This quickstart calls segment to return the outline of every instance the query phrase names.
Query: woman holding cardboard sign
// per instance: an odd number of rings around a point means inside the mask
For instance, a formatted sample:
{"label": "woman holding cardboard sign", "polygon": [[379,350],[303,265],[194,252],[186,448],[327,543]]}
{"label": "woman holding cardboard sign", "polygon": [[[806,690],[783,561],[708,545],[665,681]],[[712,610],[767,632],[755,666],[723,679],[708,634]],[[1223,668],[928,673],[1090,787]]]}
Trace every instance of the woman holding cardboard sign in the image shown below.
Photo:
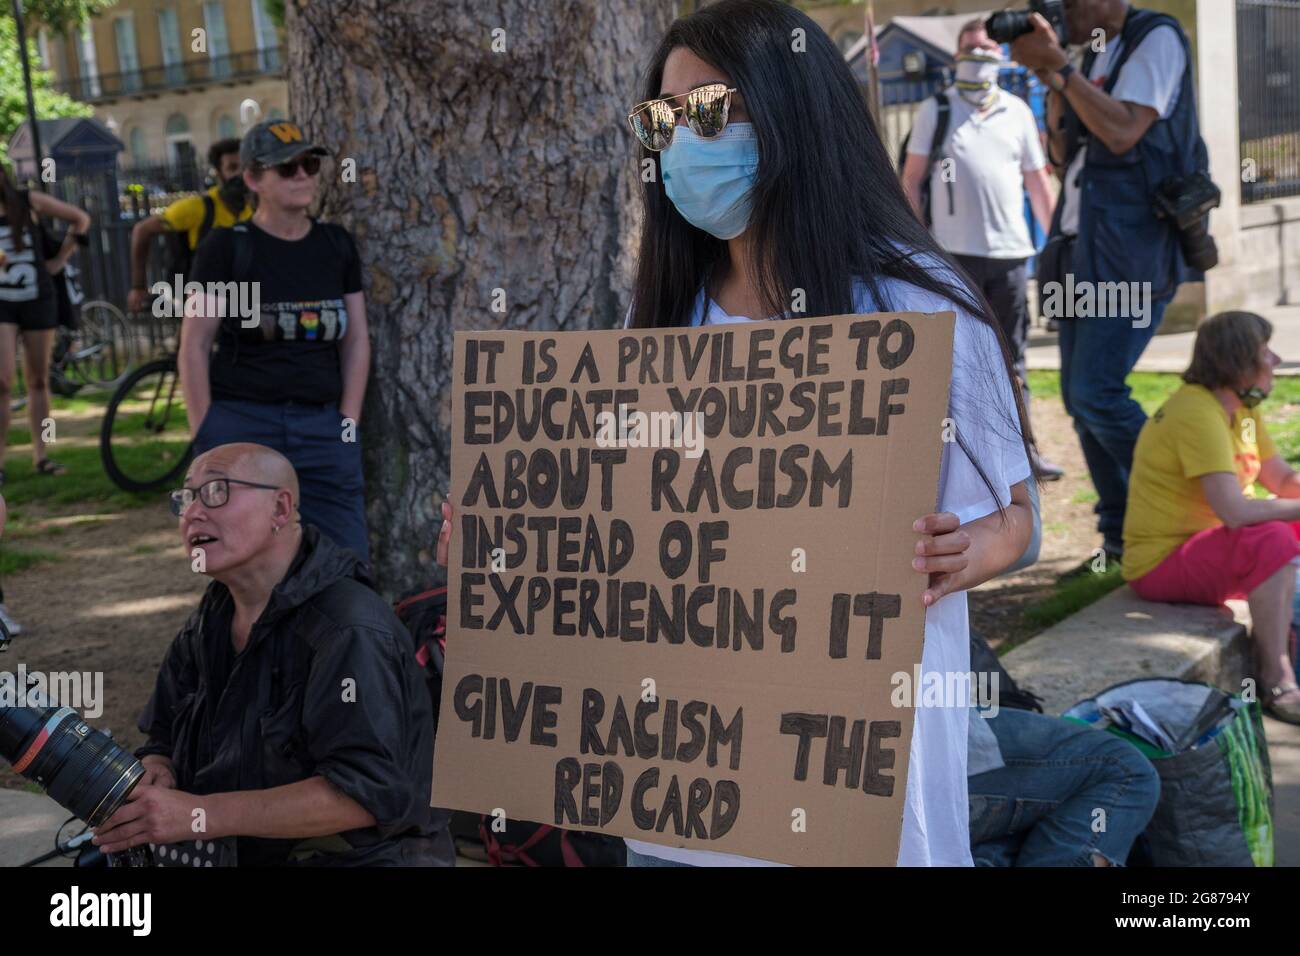
{"label": "woman holding cardboard sign", "polygon": [[[652,58],[643,100],[628,117],[647,157],[657,157],[660,176],[643,185],[645,220],[630,326],[637,328],[718,324],[768,317],[834,315],[883,311],[956,312],[950,413],[957,441],[944,444],[938,513],[917,517],[914,569],[930,576],[922,670],[947,674],[970,671],[965,590],[999,573],[1023,553],[1030,533],[1028,434],[1008,358],[986,302],[967,285],[911,212],[853,76],[833,43],[810,19],[786,4],[757,0],[724,0],[672,25]],[[967,707],[917,708],[898,863],[909,865],[970,865],[966,780]],[[629,841],[630,864],[751,862],[740,858]]]}
{"label": "woman holding cardboard sign", "polygon": [[[1030,537],[1028,430],[1007,353],[986,302],[968,286],[911,212],[855,81],[837,48],[812,20],[792,7],[769,0],[723,0],[673,24],[653,56],[644,95],[628,117],[647,158],[656,158],[659,174],[643,184],[645,221],[629,326],[639,328],[722,324],[755,318],[902,311],[956,311],[950,410],[956,440],[943,446],[938,513],[917,516],[913,569],[929,576],[922,600],[928,610],[922,668],[927,672],[968,674],[970,667],[966,590],[996,575],[1022,555]],[[917,708],[898,862],[905,865],[970,865],[966,762],[968,707]],[[629,841],[629,865],[745,865],[765,861]],[[445,565],[451,537],[451,506],[445,504],[437,557]]]}

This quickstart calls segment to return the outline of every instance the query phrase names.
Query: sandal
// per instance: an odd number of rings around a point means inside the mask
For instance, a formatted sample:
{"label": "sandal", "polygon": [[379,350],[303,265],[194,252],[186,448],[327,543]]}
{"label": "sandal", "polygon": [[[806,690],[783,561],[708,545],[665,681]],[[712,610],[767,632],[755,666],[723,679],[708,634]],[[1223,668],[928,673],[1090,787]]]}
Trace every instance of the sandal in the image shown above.
{"label": "sandal", "polygon": [[1280,702],[1280,698],[1289,693],[1300,689],[1294,681],[1268,689],[1268,698],[1264,703],[1264,710],[1275,718],[1287,723],[1300,725],[1300,698],[1287,702]]}
{"label": "sandal", "polygon": [[55,477],[66,474],[67,469],[59,463],[47,457],[35,465],[35,470],[37,474]]}

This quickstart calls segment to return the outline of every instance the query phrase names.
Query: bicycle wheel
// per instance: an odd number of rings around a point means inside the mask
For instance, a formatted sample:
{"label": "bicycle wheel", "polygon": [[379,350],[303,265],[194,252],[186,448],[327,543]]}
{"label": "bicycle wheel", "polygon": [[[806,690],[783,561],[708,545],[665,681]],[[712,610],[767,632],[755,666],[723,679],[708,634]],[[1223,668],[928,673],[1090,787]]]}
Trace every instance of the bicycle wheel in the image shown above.
{"label": "bicycle wheel", "polygon": [[72,347],[73,335],[68,329],[60,326],[57,335],[49,367],[49,378],[50,388],[53,394],[64,397],[73,397],[85,384],[74,376],[68,374],[70,369],[69,355]]}
{"label": "bicycle wheel", "polygon": [[192,449],[175,356],[148,363],[131,372],[120,384],[109,402],[102,422],[100,443],[101,457],[106,473],[118,487],[131,492],[153,491],[172,483],[183,473],[191,457]]}
{"label": "bicycle wheel", "polygon": [[133,332],[124,314],[113,304],[104,300],[95,300],[82,303],[78,328],[74,334],[67,356],[65,376],[75,376],[88,384],[108,388],[120,383],[132,367],[135,354]]}

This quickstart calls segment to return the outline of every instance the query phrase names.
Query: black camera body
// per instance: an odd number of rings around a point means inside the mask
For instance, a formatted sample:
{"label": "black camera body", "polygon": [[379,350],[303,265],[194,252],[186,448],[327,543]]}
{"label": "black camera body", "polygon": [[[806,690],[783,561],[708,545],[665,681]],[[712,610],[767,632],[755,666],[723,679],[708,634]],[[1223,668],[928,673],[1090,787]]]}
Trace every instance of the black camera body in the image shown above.
{"label": "black camera body", "polygon": [[1186,176],[1171,176],[1160,183],[1153,198],[1155,216],[1160,219],[1171,221],[1175,228],[1184,257],[1193,268],[1203,272],[1213,268],[1218,262],[1217,246],[1208,231],[1208,216],[1210,211],[1220,205],[1221,192],[1205,172],[1199,171]]}
{"label": "black camera body", "polygon": [[1059,43],[1064,49],[1069,43],[1063,0],[1030,0],[1027,9],[1013,9],[996,11],[989,16],[985,22],[985,28],[989,38],[998,43],[1010,43],[1032,31],[1030,19],[1031,14],[1038,13],[1049,23],[1055,32]]}

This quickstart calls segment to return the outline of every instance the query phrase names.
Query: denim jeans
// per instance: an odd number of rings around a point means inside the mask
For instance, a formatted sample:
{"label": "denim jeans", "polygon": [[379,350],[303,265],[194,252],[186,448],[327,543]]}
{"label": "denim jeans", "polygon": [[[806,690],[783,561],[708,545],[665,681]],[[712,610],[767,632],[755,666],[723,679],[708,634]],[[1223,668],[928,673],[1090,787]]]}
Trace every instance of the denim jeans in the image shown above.
{"label": "denim jeans", "polygon": [[360,441],[343,441],[342,419],[338,410],[332,406],[276,405],[247,401],[214,400],[195,437],[195,455],[200,454],[220,445],[235,442],[250,442],[270,447],[284,454],[295,467],[300,487],[299,513],[304,524],[312,524],[339,544],[352,550],[365,561],[369,560]]}
{"label": "denim jeans", "polygon": [[1159,775],[1144,755],[1129,743],[1106,732],[1063,719],[1005,707],[989,720],[1006,766],[969,777],[972,855],[977,866],[1093,866],[1093,854],[1099,854],[1115,865],[1123,865],[1134,842],[1149,822],[1160,796]]}
{"label": "denim jeans", "polygon": [[1099,500],[1094,509],[1098,516],[1098,528],[1108,549],[1121,552],[1128,479],[1137,438],[1147,416],[1132,396],[1126,380],[1161,321],[1169,299],[1151,301],[1149,323],[1145,328],[1135,328],[1131,320],[1121,317],[1068,318],[1059,320],[1059,342],[1061,362],[1060,386],[1065,408],[1071,417]]}
{"label": "denim jeans", "polygon": [[626,850],[628,867],[691,867],[692,864],[675,861],[638,853],[630,848]]}

